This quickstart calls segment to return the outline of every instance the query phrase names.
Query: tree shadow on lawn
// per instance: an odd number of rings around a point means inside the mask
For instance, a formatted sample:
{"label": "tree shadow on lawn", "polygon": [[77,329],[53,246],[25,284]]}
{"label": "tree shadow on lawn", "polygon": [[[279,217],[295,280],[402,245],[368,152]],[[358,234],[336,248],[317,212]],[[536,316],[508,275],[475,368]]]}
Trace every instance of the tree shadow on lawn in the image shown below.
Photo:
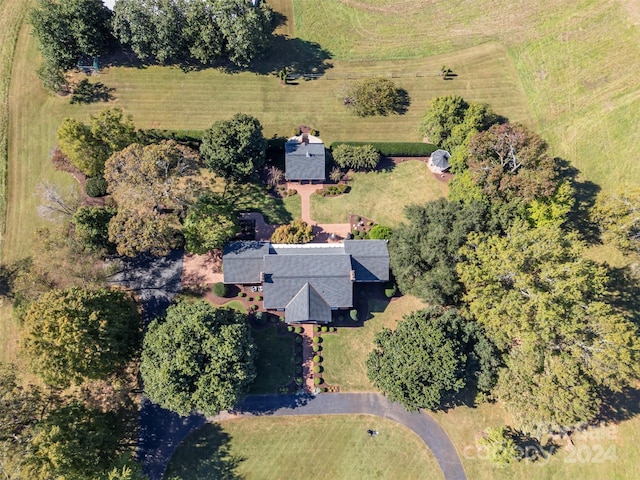
{"label": "tree shadow on lawn", "polygon": [[617,423],[626,420],[630,419],[640,414],[640,389],[628,387],[619,392],[610,392],[605,395],[603,399],[603,403],[598,420]]}
{"label": "tree shadow on lawn", "polygon": [[172,458],[164,478],[166,480],[203,480],[207,479],[228,480],[240,480],[245,478],[237,473],[237,467],[246,459],[231,454],[230,442],[232,437],[220,427],[217,423],[207,423],[188,436]]}
{"label": "tree shadow on lawn", "polygon": [[591,244],[599,243],[600,239],[600,234],[597,225],[589,219],[590,211],[601,188],[600,186],[590,181],[578,179],[580,172],[577,168],[573,167],[568,161],[561,158],[554,158],[558,170],[560,179],[568,179],[575,190],[575,203],[568,215],[566,227],[570,230],[574,230],[579,232],[584,240]]}
{"label": "tree shadow on lawn", "polygon": [[[285,67],[288,73],[310,74],[323,75],[327,70],[333,67],[333,64],[327,61],[331,58],[331,54],[317,43],[304,40],[297,38],[290,38],[283,35],[274,35],[272,42],[271,47],[265,56],[253,62],[247,69],[248,70],[262,75],[278,72]],[[230,70],[239,72],[244,70],[239,68],[236,70]]]}
{"label": "tree shadow on lawn", "polygon": [[248,183],[246,184],[230,186],[227,192],[227,197],[235,207],[238,210],[242,212],[257,212],[262,214],[266,222],[270,224],[283,224],[290,223],[293,219],[292,214],[287,210],[281,197],[274,196],[267,192],[264,186],[256,183]]}
{"label": "tree shadow on lawn", "polygon": [[637,265],[628,265],[621,268],[615,267],[608,267],[609,283],[609,294],[608,303],[622,310],[630,320],[640,327],[640,267]]}

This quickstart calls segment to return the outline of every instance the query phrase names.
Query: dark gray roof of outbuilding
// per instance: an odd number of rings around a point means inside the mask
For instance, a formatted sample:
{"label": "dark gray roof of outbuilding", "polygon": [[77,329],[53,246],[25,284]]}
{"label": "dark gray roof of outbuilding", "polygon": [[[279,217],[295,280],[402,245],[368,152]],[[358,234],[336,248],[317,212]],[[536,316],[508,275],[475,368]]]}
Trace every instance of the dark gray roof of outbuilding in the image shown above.
{"label": "dark gray roof of outbuilding", "polygon": [[351,255],[352,263],[352,267],[355,272],[355,281],[360,282],[380,282],[389,280],[389,254],[386,240],[344,240],[344,245],[345,253]]}
{"label": "dark gray roof of outbuilding", "polygon": [[303,143],[295,141],[290,141],[285,144],[285,177],[290,180],[325,180],[325,148],[323,143]]}
{"label": "dark gray roof of outbuilding", "polygon": [[269,254],[270,248],[270,242],[246,241],[239,241],[226,243],[223,253],[223,261],[224,283],[231,284],[248,284],[261,282],[261,274],[264,270],[264,257]]}
{"label": "dark gray roof of outbuilding", "polygon": [[331,323],[331,307],[317,291],[316,289],[307,282],[285,307],[285,318],[287,323],[294,323],[312,321],[324,323]]}
{"label": "dark gray roof of outbuilding", "polygon": [[431,154],[431,163],[442,170],[444,170],[450,167],[449,161],[450,155],[446,150],[438,149]]}
{"label": "dark gray roof of outbuilding", "polygon": [[284,309],[305,284],[309,283],[322,297],[331,308],[352,307],[351,258],[345,254],[329,255],[324,254],[318,255],[309,255],[269,255],[264,258],[264,307],[268,309]]}

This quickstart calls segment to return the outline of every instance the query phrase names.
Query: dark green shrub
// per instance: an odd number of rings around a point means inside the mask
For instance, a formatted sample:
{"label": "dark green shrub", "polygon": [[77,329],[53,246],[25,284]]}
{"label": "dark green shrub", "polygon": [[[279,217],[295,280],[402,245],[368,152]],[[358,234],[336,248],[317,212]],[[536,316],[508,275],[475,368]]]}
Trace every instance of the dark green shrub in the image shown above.
{"label": "dark green shrub", "polygon": [[322,357],[318,355],[315,355],[313,358],[313,362],[316,363],[320,363],[322,361]]}
{"label": "dark green shrub", "polygon": [[213,293],[217,296],[222,298],[226,296],[228,292],[227,287],[224,283],[220,282],[216,283],[215,283],[212,289]]}
{"label": "dark green shrub", "polygon": [[320,377],[315,377],[314,380],[314,384],[317,385],[321,385],[323,383],[323,379]]}
{"label": "dark green shrub", "polygon": [[299,326],[295,328],[295,333],[299,334],[303,333],[303,328]]}
{"label": "dark green shrub", "polygon": [[335,326],[331,326],[333,327],[330,327],[330,331],[332,332],[336,332],[337,330],[337,328]]}
{"label": "dark green shrub", "polygon": [[289,332],[294,332],[294,330],[295,330],[293,326],[288,326],[287,329]]}
{"label": "dark green shrub", "polygon": [[297,385],[302,385],[303,381],[301,377],[296,377],[295,381]]}
{"label": "dark green shrub", "polygon": [[320,326],[316,326],[315,328],[314,326],[314,332],[316,332],[316,333],[321,331],[321,327]]}
{"label": "dark green shrub", "polygon": [[301,344],[303,341],[302,337],[298,336],[296,336],[295,342],[299,344]]}
{"label": "dark green shrub", "polygon": [[322,326],[321,331],[324,332],[328,332],[328,327],[326,326]]}
{"label": "dark green shrub", "polygon": [[322,337],[314,337],[313,340],[314,343],[322,343]]}
{"label": "dark green shrub", "polygon": [[107,194],[107,182],[103,177],[99,176],[97,177],[93,177],[87,178],[85,185],[85,192],[88,196],[93,197],[101,197]]}
{"label": "dark green shrub", "polygon": [[357,146],[371,145],[384,156],[411,157],[418,157],[422,156],[427,157],[439,148],[434,144],[419,142],[333,142],[330,147],[332,149],[336,146],[342,144]]}
{"label": "dark green shrub", "polygon": [[351,309],[350,312],[350,318],[354,321],[358,321],[359,319],[359,317],[357,309]]}
{"label": "dark green shrub", "polygon": [[313,346],[312,344],[312,348],[314,352],[318,352],[321,351],[321,346],[317,344],[314,344]]}
{"label": "dark green shrub", "polygon": [[263,297],[262,296],[258,296],[257,298],[256,296],[256,301],[262,301],[263,299]]}
{"label": "dark green shrub", "polygon": [[319,365],[315,365],[313,368],[313,372],[317,374],[317,373],[321,373],[323,370],[323,368]]}
{"label": "dark green shrub", "polygon": [[237,296],[241,298],[245,297],[246,295],[246,293],[245,293],[241,291],[242,292],[238,292]]}
{"label": "dark green shrub", "polygon": [[299,365],[295,367],[295,372],[298,374],[302,373],[303,368],[301,368],[303,367]]}

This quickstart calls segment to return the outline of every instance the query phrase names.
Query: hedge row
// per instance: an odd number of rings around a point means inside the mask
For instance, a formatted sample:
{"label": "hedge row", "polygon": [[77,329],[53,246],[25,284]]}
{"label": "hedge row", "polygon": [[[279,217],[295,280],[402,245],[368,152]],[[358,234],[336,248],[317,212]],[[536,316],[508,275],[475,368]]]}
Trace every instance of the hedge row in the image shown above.
{"label": "hedge row", "polygon": [[174,140],[180,143],[195,149],[199,148],[204,134],[204,130],[179,130],[157,129],[145,129],[138,132],[143,142],[149,143],[164,140]]}
{"label": "hedge row", "polygon": [[439,148],[434,144],[418,142],[334,142],[329,146],[333,150],[337,145],[344,144],[354,146],[372,145],[381,155],[388,156],[408,157],[419,156],[431,156],[429,155]]}

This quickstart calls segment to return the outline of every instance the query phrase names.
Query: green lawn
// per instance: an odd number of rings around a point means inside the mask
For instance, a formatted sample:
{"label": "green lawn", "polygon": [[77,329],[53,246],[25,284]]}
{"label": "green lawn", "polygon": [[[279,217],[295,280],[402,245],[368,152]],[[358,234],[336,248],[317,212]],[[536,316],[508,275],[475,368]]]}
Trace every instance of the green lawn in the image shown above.
{"label": "green lawn", "polygon": [[[507,51],[509,59],[498,70],[522,90],[526,98],[525,114],[516,116],[491,99],[492,108],[514,121],[533,116],[537,128],[550,144],[553,153],[569,161],[582,172],[583,177],[609,189],[620,183],[630,185],[640,183],[640,164],[636,160],[640,145],[640,124],[637,113],[640,108],[640,83],[636,80],[640,67],[640,9],[637,2],[598,0],[531,0],[523,3],[506,0],[478,1],[454,0],[443,2],[411,2],[396,0],[293,0],[296,35],[306,40],[319,43],[339,61],[348,60],[366,63],[375,60],[438,58],[439,64],[448,66],[460,76],[446,83],[451,93],[460,93],[466,98],[489,94],[493,87],[473,84],[490,73],[461,57],[460,53],[473,46],[494,45]],[[495,90],[493,96],[511,97],[513,92]],[[459,92],[456,83],[468,85],[467,91]]]}
{"label": "green lawn", "polygon": [[417,161],[407,161],[388,171],[362,172],[354,174],[351,183],[351,190],[348,194],[333,198],[311,195],[311,215],[314,220],[320,223],[344,223],[348,221],[348,215],[352,213],[360,215],[385,225],[396,226],[404,219],[403,208],[406,204],[417,203],[422,203],[445,196],[447,192],[446,184],[436,179],[429,170],[425,163]]}
{"label": "green lawn", "polygon": [[263,330],[253,330],[252,333],[258,347],[259,356],[256,362],[257,376],[255,381],[251,389],[251,393],[257,394],[276,393],[278,388],[287,384],[293,379],[294,370],[293,355],[293,338],[289,335],[277,335],[277,331],[275,326],[271,326]]}
{"label": "green lawn", "polygon": [[426,306],[422,301],[412,296],[404,296],[393,300],[390,304],[379,300],[369,301],[369,309],[371,318],[364,322],[364,327],[338,327],[338,333],[323,335],[323,355],[324,377],[330,385],[339,385],[342,391],[370,391],[374,389],[367,377],[365,364],[367,356],[373,348],[373,338],[375,333],[386,327],[393,329],[403,315]]}
{"label": "green lawn", "polygon": [[263,185],[252,183],[248,183],[242,185],[231,187],[227,190],[227,194],[234,207],[241,211],[252,212],[258,212],[263,215],[267,223],[276,224],[282,224],[291,222],[294,218],[300,218],[301,214],[301,203],[300,196],[296,195],[282,199],[271,195],[267,193]]}
{"label": "green lawn", "polygon": [[23,0],[2,0],[0,4],[0,257],[2,239],[5,228],[5,219],[7,203],[7,177],[8,143],[9,112],[7,107],[14,51],[18,34],[27,10],[27,3]]}
{"label": "green lawn", "polygon": [[[216,424],[207,424],[190,435],[172,456],[164,480],[244,479],[249,480],[270,480],[320,478],[335,480],[357,480],[370,479],[393,480],[442,479],[443,475],[432,453],[413,432],[394,422],[377,417],[360,415],[356,416],[338,416],[266,417],[231,420]],[[366,433],[367,429],[377,429],[381,434],[371,439]]]}
{"label": "green lawn", "polygon": [[640,419],[636,417],[617,424],[611,424],[574,435],[575,449],[571,448],[565,441],[561,442],[555,455],[533,462],[523,461],[515,463],[504,469],[495,469],[475,448],[476,436],[482,432],[486,427],[502,425],[510,418],[498,404],[484,404],[473,408],[457,407],[446,413],[440,412],[432,414],[448,434],[458,451],[469,479],[524,480],[537,479],[610,479],[631,480],[637,478],[637,470],[640,460],[640,452],[637,445],[640,440]]}
{"label": "green lawn", "polygon": [[239,312],[247,314],[247,310],[245,306],[240,301],[236,300],[233,300],[229,302],[222,305],[223,307],[233,309]]}

